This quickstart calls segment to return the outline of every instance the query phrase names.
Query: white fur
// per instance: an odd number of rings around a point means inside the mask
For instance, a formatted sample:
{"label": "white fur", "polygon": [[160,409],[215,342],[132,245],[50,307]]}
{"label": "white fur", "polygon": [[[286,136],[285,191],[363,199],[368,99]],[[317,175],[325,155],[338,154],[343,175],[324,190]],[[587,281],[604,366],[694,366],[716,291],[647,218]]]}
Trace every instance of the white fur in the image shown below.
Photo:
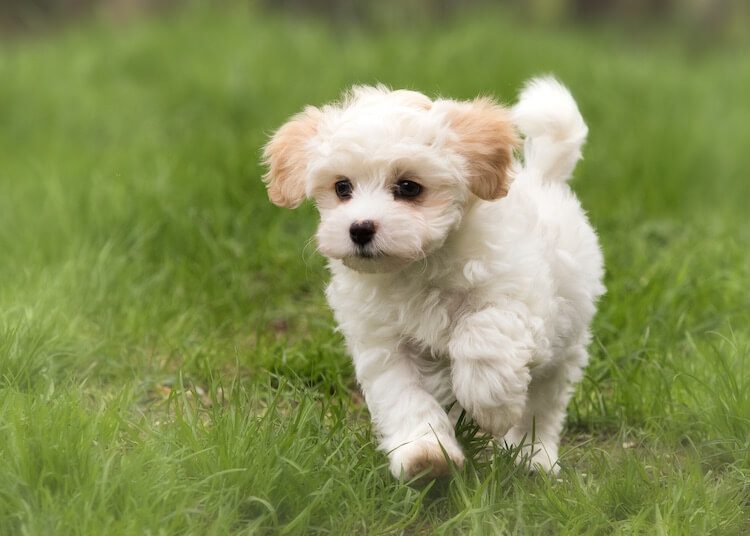
{"label": "white fur", "polygon": [[543,181],[563,181],[569,179],[577,162],[581,157],[581,148],[586,138],[588,130],[569,91],[553,77],[533,79],[527,84],[521,94],[519,103],[513,109],[513,120],[526,137],[524,152],[527,172],[536,172]]}
{"label": "white fur", "polygon": [[[596,300],[602,293],[602,257],[595,234],[577,200],[565,182],[579,157],[587,129],[569,92],[553,78],[531,80],[510,116],[526,136],[523,162],[513,164],[514,180],[506,197],[489,203],[472,196],[466,180],[467,161],[451,148],[456,136],[445,118],[456,102],[442,99],[433,102],[416,92],[392,92],[384,88],[354,88],[341,104],[323,107],[315,135],[305,146],[307,195],[316,199],[322,217],[317,235],[320,251],[328,257],[332,278],[326,294],[346,341],[383,450],[388,453],[392,473],[409,477],[430,466],[435,474],[447,471],[442,448],[458,466],[464,458],[454,434],[455,417],[462,408],[498,440],[517,445],[526,437],[525,451],[535,466],[555,471],[561,429],[573,385],[581,378]],[[391,186],[403,171],[416,178],[426,189],[427,200],[436,200],[434,206],[416,206],[394,198]],[[352,222],[363,219],[376,220],[378,228],[371,250],[376,258],[358,256],[348,233]],[[354,183],[353,197],[343,203],[333,193],[333,183],[342,175]],[[456,401],[449,417],[444,408]]]}

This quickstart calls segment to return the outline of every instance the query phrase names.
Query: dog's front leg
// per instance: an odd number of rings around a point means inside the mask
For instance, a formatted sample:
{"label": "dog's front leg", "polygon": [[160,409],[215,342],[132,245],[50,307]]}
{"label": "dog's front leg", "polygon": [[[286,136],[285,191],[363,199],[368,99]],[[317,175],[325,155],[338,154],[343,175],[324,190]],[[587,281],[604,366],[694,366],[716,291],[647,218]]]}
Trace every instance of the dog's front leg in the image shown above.
{"label": "dog's front leg", "polygon": [[528,367],[533,349],[533,339],[522,314],[497,307],[489,307],[476,312],[469,313],[460,318],[453,331],[449,343],[449,352],[451,359],[453,389],[459,403],[470,414],[483,430],[501,439],[511,426],[520,420],[525,406],[528,386],[531,379]]}
{"label": "dog's front leg", "polygon": [[417,368],[408,354],[400,350],[396,341],[384,346],[381,340],[379,345],[371,344],[357,344],[353,350],[356,372],[377,432],[380,437],[380,448],[388,453],[391,472],[397,477],[403,476],[408,479],[428,469],[431,476],[438,476],[450,472],[450,467],[446,455],[459,467],[463,464],[464,456],[455,438],[454,430],[446,413],[435,398],[423,388]]}

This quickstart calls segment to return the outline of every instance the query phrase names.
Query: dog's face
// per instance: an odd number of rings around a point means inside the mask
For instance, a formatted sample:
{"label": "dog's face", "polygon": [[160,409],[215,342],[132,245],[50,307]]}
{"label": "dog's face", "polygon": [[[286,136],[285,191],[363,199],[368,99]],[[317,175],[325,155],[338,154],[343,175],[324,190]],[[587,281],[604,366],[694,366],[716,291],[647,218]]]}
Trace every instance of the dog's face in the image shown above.
{"label": "dog's face", "polygon": [[319,249],[327,257],[340,260],[350,268],[363,272],[394,271],[423,258],[441,246],[452,229],[459,225],[465,208],[472,199],[496,200],[507,193],[509,185],[508,171],[516,138],[504,108],[487,99],[464,102],[445,100],[432,101],[422,94],[410,91],[391,91],[381,87],[356,87],[341,102],[321,108],[309,107],[281,127],[265,147],[264,159],[269,171],[264,177],[271,201],[280,206],[296,207],[308,196],[314,199],[322,218],[316,235]]}

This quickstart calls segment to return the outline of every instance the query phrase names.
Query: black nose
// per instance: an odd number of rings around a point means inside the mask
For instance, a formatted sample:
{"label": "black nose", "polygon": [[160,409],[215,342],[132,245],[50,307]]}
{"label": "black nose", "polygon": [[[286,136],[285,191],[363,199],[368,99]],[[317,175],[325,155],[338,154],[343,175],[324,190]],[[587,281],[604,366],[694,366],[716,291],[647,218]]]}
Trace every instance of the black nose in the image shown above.
{"label": "black nose", "polygon": [[350,236],[352,241],[358,245],[363,246],[370,242],[375,233],[375,224],[372,220],[356,221],[350,227]]}

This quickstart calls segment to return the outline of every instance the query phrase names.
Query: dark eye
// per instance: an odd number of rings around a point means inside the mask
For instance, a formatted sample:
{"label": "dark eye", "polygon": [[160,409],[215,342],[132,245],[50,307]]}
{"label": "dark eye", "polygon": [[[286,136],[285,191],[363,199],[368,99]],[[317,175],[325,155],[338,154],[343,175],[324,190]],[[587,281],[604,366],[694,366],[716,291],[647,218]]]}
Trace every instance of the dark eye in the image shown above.
{"label": "dark eye", "polygon": [[400,179],[395,186],[394,193],[395,197],[400,198],[415,198],[421,193],[422,189],[421,185],[411,180],[405,179]]}
{"label": "dark eye", "polygon": [[352,196],[353,187],[349,179],[340,179],[335,184],[335,191],[337,195],[340,199],[350,199]]}

